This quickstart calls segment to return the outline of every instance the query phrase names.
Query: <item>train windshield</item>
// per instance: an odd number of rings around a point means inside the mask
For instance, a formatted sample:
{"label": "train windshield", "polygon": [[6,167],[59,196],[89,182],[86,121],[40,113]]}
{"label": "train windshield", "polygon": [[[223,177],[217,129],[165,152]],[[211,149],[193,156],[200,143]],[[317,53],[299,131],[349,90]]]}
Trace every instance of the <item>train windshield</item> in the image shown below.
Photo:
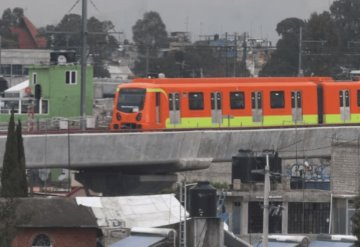
{"label": "train windshield", "polygon": [[128,113],[137,112],[143,109],[145,97],[146,90],[144,89],[130,88],[124,88],[120,90],[119,94],[119,98],[117,106],[117,108],[119,111]]}

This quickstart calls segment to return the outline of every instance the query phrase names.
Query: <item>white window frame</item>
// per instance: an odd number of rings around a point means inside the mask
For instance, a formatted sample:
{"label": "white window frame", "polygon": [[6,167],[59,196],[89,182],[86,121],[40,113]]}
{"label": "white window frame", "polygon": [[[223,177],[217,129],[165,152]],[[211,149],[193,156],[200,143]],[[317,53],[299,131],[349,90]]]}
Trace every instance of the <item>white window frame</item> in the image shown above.
{"label": "white window frame", "polygon": [[[39,103],[39,114],[49,114],[49,100],[45,99],[41,99]],[[47,101],[47,112],[45,113],[42,112],[43,108],[42,108],[44,100],[45,101]]]}
{"label": "white window frame", "polygon": [[[65,71],[65,83],[68,85],[72,85],[77,84],[77,71],[75,70],[69,70]],[[67,76],[68,72],[69,74],[69,79]]]}

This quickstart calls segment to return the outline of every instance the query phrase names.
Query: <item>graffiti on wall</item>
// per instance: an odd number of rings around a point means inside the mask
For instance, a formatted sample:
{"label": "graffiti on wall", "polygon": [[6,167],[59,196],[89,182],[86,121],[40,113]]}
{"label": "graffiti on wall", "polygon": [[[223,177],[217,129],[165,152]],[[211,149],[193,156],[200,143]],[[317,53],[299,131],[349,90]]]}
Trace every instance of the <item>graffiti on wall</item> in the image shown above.
{"label": "graffiti on wall", "polygon": [[[286,171],[288,176],[293,180],[301,180],[301,182],[305,183],[305,188],[311,188],[328,189],[329,186],[331,173],[330,168],[330,161],[327,159],[313,159],[307,160],[288,161],[286,165]],[[318,184],[320,183],[326,183],[326,186]]]}

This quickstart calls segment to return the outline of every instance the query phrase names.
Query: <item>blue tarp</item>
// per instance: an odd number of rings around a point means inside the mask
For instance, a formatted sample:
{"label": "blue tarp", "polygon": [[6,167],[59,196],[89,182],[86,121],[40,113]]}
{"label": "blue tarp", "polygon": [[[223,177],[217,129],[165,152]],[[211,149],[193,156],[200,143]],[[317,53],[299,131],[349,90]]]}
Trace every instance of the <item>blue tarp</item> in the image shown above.
{"label": "blue tarp", "polygon": [[131,247],[129,246],[136,247],[148,247],[156,243],[158,243],[165,239],[165,237],[159,236],[140,236],[132,235],[120,241],[109,246],[110,247]]}
{"label": "blue tarp", "polygon": [[311,242],[309,246],[310,247],[350,247],[354,246],[354,243],[350,242],[332,241],[324,241],[316,240]]}

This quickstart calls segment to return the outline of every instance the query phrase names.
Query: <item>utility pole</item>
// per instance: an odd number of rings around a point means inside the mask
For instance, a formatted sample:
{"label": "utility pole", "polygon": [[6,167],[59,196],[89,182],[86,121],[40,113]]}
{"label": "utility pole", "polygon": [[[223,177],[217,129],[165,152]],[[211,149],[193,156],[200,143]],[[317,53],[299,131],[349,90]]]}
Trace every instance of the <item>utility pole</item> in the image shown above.
{"label": "utility pole", "polygon": [[149,73],[149,46],[150,45],[146,44],[146,58],[145,73],[145,77],[148,77]]}
{"label": "utility pole", "polygon": [[225,77],[228,77],[228,35],[226,31],[225,36]]}
{"label": "utility pole", "polygon": [[86,68],[87,64],[86,53],[87,39],[86,41],[87,35],[87,0],[82,0],[82,19],[81,40],[81,93],[80,114],[80,128],[83,132],[86,128],[85,124],[86,116]]}
{"label": "utility pole", "polygon": [[302,27],[300,27],[299,34],[299,56],[298,60],[299,58],[298,69],[298,77],[299,77],[303,76],[302,65]]}
{"label": "utility pole", "polygon": [[236,77],[236,73],[237,61],[237,51],[238,53],[237,44],[237,33],[235,33],[234,36],[234,62],[233,73],[233,77]]}
{"label": "utility pole", "polygon": [[270,172],[269,157],[269,153],[266,153],[266,161],[264,179],[264,200],[263,219],[263,245],[264,247],[268,247],[268,239],[269,219],[269,203],[270,183]]}
{"label": "utility pole", "polygon": [[1,62],[2,54],[2,37],[0,34],[0,76],[2,76],[2,60]]}

